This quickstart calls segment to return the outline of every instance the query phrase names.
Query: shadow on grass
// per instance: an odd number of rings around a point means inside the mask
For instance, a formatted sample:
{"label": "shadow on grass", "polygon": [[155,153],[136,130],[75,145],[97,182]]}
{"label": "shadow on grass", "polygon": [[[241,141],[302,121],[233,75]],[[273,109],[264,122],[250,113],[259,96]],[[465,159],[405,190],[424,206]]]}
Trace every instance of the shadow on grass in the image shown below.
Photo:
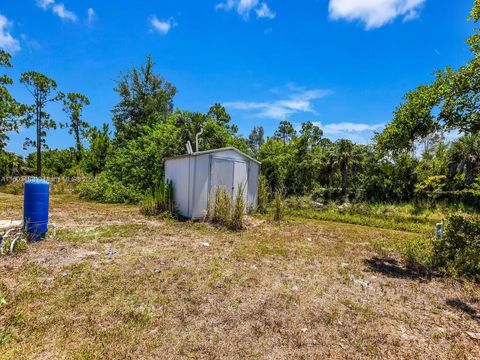
{"label": "shadow on grass", "polygon": [[392,258],[388,257],[376,257],[376,256],[369,259],[364,259],[364,264],[372,271],[383,274],[383,275],[394,278],[398,278],[414,280],[425,282],[432,280],[432,278],[439,275],[433,273],[427,269],[423,267],[412,268],[403,266],[396,260]]}
{"label": "shadow on grass", "polygon": [[445,303],[450,306],[458,310],[460,310],[464,312],[470,316],[470,317],[478,322],[480,322],[480,315],[478,311],[474,308],[473,307],[457,298],[446,299]]}

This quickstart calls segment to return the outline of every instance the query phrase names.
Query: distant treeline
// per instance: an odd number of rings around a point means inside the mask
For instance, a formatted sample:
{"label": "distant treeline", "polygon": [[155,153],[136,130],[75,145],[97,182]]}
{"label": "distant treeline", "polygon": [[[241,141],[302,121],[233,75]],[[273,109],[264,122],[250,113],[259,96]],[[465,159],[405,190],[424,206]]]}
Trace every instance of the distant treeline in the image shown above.
{"label": "distant treeline", "polygon": [[[88,97],[78,93],[64,93],[57,91],[57,83],[44,75],[34,72],[22,73],[20,80],[32,94],[32,104],[20,104],[8,93],[13,81],[6,75],[0,76],[0,179],[25,175],[62,176],[90,176],[94,179],[78,187],[82,196],[100,201],[119,202],[136,202],[149,189],[153,189],[163,179],[163,160],[167,157],[186,153],[185,142],[195,142],[195,134],[203,129],[199,150],[234,146],[260,160],[269,190],[298,195],[311,194],[316,198],[345,198],[376,201],[409,201],[416,199],[463,201],[477,205],[480,186],[480,33],[474,29],[474,34],[467,40],[472,52],[472,59],[459,69],[448,68],[438,72],[431,84],[423,85],[406,94],[403,102],[394,112],[392,120],[382,132],[376,135],[371,145],[356,144],[346,138],[333,142],[323,137],[323,131],[312,122],[304,122],[297,128],[288,121],[282,121],[273,135],[265,139],[263,126],[254,127],[248,138],[241,136],[222,104],[215,104],[205,113],[183,111],[174,107],[175,87],[155,72],[152,59],[148,57],[143,67],[130,69],[117,80],[115,90],[120,100],[112,110],[113,130],[107,124],[101,128],[91,127],[82,117],[83,107],[89,105]],[[68,128],[72,137],[72,148],[61,150],[48,150],[47,131],[59,125],[47,112],[51,102],[62,102],[66,119],[60,125]],[[37,130],[35,139],[26,139],[25,146],[33,146],[37,151],[24,158],[4,150],[10,132],[18,130],[20,126],[33,127]],[[469,20],[478,22],[480,15],[480,2],[476,1]],[[10,55],[1,51],[0,64],[10,68]],[[460,135],[453,141],[446,141],[445,134],[454,131]]]}

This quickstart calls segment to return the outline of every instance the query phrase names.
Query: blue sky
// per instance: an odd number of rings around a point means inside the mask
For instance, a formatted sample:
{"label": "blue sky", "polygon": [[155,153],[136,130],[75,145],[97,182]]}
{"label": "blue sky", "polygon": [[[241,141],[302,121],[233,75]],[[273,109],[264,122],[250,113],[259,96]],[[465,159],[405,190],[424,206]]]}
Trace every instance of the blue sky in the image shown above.
{"label": "blue sky", "polygon": [[[430,81],[435,70],[450,65],[458,67],[471,58],[465,41],[474,26],[465,20],[472,5],[472,0],[308,0],[299,1],[277,0],[138,0],[134,1],[70,0],[0,0],[0,47],[12,52],[14,69],[8,72],[16,81],[22,71],[38,70],[58,81],[61,92],[78,91],[88,96],[92,104],[85,110],[85,119],[95,126],[110,121],[110,111],[118,99],[113,90],[115,80],[121,71],[143,63],[147,54],[151,54],[159,72],[179,89],[174,104],[181,109],[206,112],[212,103],[221,102],[226,106],[242,134],[247,135],[255,125],[263,125],[268,136],[274,131],[280,120],[286,119],[296,124],[309,120],[319,123],[328,138],[346,137],[363,144],[391,118],[392,111],[399,104],[404,93],[421,83]],[[65,148],[74,144],[65,129],[48,132],[47,140],[51,147]],[[22,130],[20,134],[12,134],[8,149],[22,154],[23,139],[31,134],[31,130]],[[20,101],[29,102],[28,92],[17,81],[11,91]],[[56,120],[65,121],[59,106],[51,106],[50,111]]]}

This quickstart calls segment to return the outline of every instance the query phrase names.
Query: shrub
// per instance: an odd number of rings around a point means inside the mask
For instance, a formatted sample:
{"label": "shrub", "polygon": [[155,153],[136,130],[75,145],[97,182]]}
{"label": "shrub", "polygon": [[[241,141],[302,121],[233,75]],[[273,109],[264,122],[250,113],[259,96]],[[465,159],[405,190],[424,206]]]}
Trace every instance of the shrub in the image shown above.
{"label": "shrub", "polygon": [[217,224],[224,226],[228,226],[230,222],[232,207],[232,201],[230,192],[224,187],[219,187],[216,191],[214,196],[213,201],[212,207],[208,217],[212,223]]}
{"label": "shrub", "polygon": [[243,221],[245,210],[246,204],[244,196],[245,183],[243,183],[238,186],[237,192],[235,196],[235,202],[234,202],[231,216],[230,225],[229,227],[233,230],[236,231],[242,230],[244,227],[244,221]]}
{"label": "shrub", "polygon": [[307,196],[291,196],[284,199],[284,207],[286,207],[290,210],[304,210],[311,209],[313,208],[313,204],[311,199]]}
{"label": "shrub", "polygon": [[259,177],[258,182],[258,200],[257,211],[262,214],[266,213],[267,209],[268,199],[267,180],[265,176],[264,177],[263,175]]}
{"label": "shrub", "polygon": [[141,206],[140,210],[142,214],[149,216],[158,215],[164,213],[169,213],[174,214],[175,208],[173,186],[172,182],[167,180],[167,181],[162,180],[158,186],[153,190],[148,190],[141,202]]}
{"label": "shrub", "polygon": [[85,180],[81,182],[77,185],[76,189],[81,199],[109,203],[129,203],[133,204],[138,203],[141,197],[140,195],[133,187],[124,185],[119,181],[114,178],[110,177],[105,173],[101,173],[97,178]]}
{"label": "shrub", "polygon": [[212,199],[209,200],[207,218],[210,222],[227,228],[236,231],[238,231],[244,228],[244,217],[246,205],[244,197],[245,184],[241,184],[238,188],[233,201],[232,196],[228,190],[224,187],[219,187],[216,191],[212,202]]}
{"label": "shrub", "polygon": [[283,198],[281,193],[278,189],[275,193],[274,204],[274,220],[277,221],[281,221],[284,217],[284,205]]}
{"label": "shrub", "polygon": [[1,192],[13,195],[19,195],[23,194],[23,182],[19,181],[13,181],[15,182],[11,182],[0,187],[0,190]]}
{"label": "shrub", "polygon": [[433,261],[434,265],[445,271],[461,276],[466,276],[474,279],[480,281],[480,217],[471,217],[456,215],[452,215],[447,219],[444,237],[434,242],[434,248]]}

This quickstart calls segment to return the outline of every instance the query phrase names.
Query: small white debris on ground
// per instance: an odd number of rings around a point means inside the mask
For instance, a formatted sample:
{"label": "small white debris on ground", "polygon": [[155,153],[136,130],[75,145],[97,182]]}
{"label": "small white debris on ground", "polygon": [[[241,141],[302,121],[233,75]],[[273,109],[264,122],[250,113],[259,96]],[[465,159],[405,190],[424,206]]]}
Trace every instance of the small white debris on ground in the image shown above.
{"label": "small white debris on ground", "polygon": [[22,225],[22,221],[20,220],[0,220],[0,231],[9,229],[10,228],[15,227],[19,227]]}
{"label": "small white debris on ground", "polygon": [[350,278],[353,282],[358,284],[362,286],[365,289],[369,287],[369,282],[367,280],[355,277],[356,276],[350,276]]}
{"label": "small white debris on ground", "polygon": [[469,337],[476,340],[480,340],[480,333],[466,332]]}

